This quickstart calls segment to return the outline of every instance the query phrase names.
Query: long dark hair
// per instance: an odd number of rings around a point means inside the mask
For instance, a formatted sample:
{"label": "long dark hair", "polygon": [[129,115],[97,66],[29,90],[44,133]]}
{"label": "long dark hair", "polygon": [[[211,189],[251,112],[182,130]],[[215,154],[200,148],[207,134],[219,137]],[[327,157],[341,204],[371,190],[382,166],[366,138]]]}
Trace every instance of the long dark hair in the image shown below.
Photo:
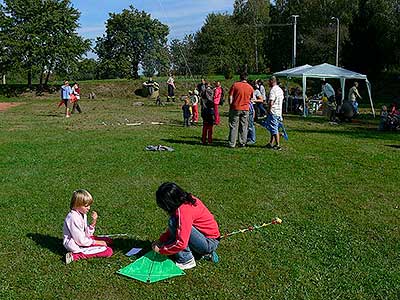
{"label": "long dark hair", "polygon": [[156,193],[156,201],[158,206],[170,214],[174,213],[178,207],[184,203],[188,203],[195,204],[196,202],[195,198],[191,194],[186,192],[176,184],[171,182],[166,182],[161,185],[158,189]]}

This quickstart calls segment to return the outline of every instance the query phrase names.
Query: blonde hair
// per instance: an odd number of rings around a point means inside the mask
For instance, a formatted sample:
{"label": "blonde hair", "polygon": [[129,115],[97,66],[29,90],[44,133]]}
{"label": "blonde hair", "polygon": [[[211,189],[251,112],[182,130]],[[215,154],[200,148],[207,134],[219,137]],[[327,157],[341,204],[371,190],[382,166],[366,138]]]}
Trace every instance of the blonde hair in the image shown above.
{"label": "blonde hair", "polygon": [[92,204],[93,202],[93,198],[91,194],[86,190],[82,189],[80,189],[73,192],[70,204],[70,209],[73,209],[79,207],[88,206]]}

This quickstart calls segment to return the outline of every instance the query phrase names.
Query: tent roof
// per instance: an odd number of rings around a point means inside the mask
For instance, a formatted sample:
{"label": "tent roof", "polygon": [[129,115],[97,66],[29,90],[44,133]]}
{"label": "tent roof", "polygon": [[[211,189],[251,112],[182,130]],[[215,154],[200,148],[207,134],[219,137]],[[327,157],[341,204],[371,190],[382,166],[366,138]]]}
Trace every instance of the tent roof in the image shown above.
{"label": "tent roof", "polygon": [[275,76],[296,77],[301,77],[322,78],[335,78],[358,79],[362,79],[367,80],[367,76],[365,75],[348,70],[325,63],[315,66],[306,65],[274,73]]}
{"label": "tent roof", "polygon": [[275,76],[290,77],[302,77],[303,72],[308,69],[312,68],[312,66],[308,64],[305,65],[293,68],[278,72],[274,73]]}

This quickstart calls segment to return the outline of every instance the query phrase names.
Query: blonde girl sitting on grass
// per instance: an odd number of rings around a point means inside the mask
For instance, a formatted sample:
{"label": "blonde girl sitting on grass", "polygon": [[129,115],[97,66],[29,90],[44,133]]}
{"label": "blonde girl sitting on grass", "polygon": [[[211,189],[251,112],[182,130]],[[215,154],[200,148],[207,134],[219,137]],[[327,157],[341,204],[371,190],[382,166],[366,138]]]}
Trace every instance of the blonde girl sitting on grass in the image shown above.
{"label": "blonde girl sitting on grass", "polygon": [[93,203],[93,197],[88,191],[81,189],[73,192],[70,205],[70,210],[65,219],[63,227],[63,244],[68,252],[65,258],[66,265],[76,260],[85,259],[96,257],[109,257],[114,253],[108,245],[112,244],[112,240],[109,238],[101,238],[94,236],[95,227],[98,217],[97,213],[93,210],[92,215],[93,222],[88,226],[87,219],[87,215]]}

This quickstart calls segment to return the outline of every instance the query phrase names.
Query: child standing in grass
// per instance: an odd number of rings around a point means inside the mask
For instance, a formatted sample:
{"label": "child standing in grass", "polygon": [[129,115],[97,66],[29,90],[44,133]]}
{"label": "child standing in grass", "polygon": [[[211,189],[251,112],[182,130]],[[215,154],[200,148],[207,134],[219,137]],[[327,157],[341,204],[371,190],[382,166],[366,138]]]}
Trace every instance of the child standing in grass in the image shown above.
{"label": "child standing in grass", "polygon": [[65,106],[65,117],[70,117],[69,109],[68,104],[70,100],[70,95],[72,94],[72,90],[70,86],[68,80],[64,81],[64,85],[61,87],[60,92],[61,101],[59,105],[57,106],[59,107],[64,104]]}
{"label": "child standing in grass", "polygon": [[206,97],[201,99],[201,116],[203,120],[202,139],[202,143],[203,145],[210,144],[212,143],[213,129],[215,122],[214,102],[213,99],[213,91],[211,87],[207,83],[206,85],[206,89],[204,93]]}
{"label": "child standing in grass", "polygon": [[156,197],[157,205],[169,214],[168,228],[152,246],[153,250],[158,253],[169,256],[174,255],[176,260],[176,265],[183,270],[195,267],[196,263],[193,254],[196,254],[217,263],[219,259],[215,251],[219,244],[220,235],[218,225],[213,216],[201,200],[180,188],[177,184],[168,182],[161,185],[156,192]]}
{"label": "child standing in grass", "polygon": [[70,205],[70,211],[65,219],[63,227],[63,246],[69,251],[66,255],[65,261],[68,264],[75,260],[86,259],[96,257],[110,257],[114,251],[107,245],[112,244],[112,240],[108,238],[100,238],[93,235],[98,216],[94,210],[92,213],[92,223],[88,227],[87,219],[87,215],[93,202],[92,195],[87,191],[82,189],[73,192]]}
{"label": "child standing in grass", "polygon": [[192,108],[190,102],[189,97],[186,96],[184,99],[184,104],[182,107],[184,123],[185,128],[186,127],[190,126],[190,119],[192,115]]}

